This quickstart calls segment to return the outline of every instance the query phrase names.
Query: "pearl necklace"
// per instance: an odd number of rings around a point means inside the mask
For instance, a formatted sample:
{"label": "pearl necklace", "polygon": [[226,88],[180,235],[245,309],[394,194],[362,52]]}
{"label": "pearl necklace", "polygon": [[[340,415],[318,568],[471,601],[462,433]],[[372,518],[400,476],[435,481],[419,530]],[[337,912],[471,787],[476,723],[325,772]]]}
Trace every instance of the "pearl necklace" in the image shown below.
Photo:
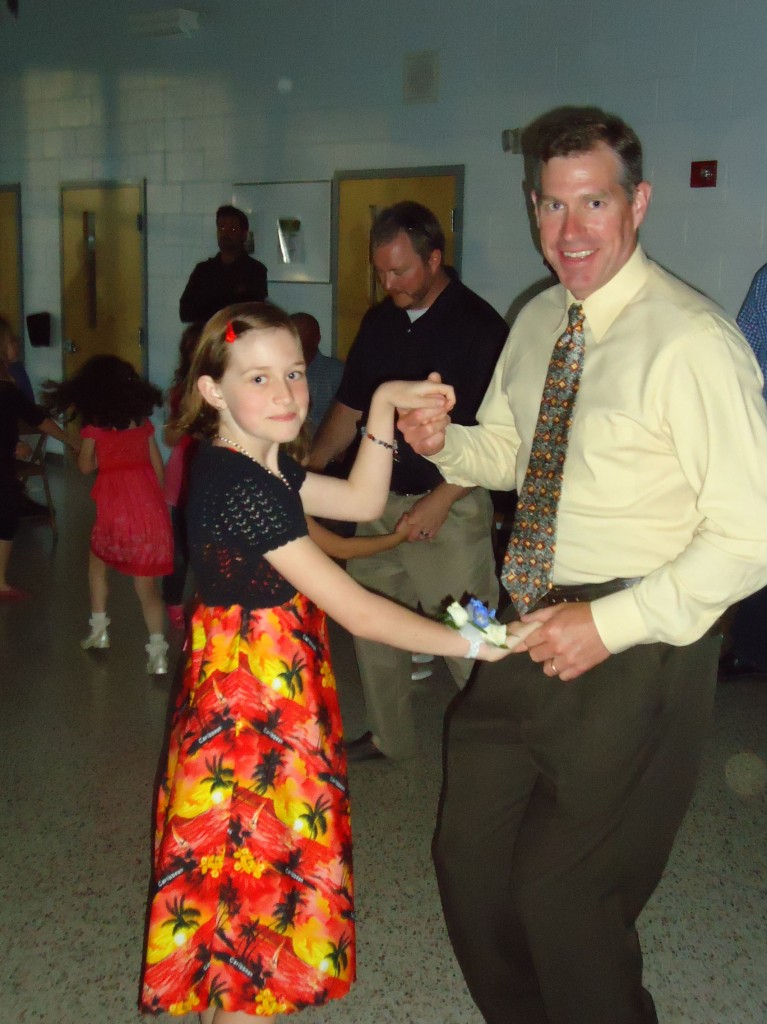
{"label": "pearl necklace", "polygon": [[270,475],[279,479],[288,487],[290,486],[284,475],[279,471],[275,474],[266,466],[261,463],[240,444],[222,435],[216,434],[215,439],[243,454],[263,469]]}

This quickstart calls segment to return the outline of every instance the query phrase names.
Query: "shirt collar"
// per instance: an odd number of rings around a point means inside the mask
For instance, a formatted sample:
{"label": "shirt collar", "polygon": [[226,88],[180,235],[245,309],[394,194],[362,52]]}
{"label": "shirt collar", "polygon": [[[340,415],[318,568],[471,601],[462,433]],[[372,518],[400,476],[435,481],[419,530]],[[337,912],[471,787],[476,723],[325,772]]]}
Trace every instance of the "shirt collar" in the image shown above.
{"label": "shirt collar", "polygon": [[448,310],[459,297],[461,281],[457,276],[448,275],[449,279],[446,285],[429,306],[416,311],[419,315],[412,321],[408,315],[408,311],[400,309],[394,305],[391,299],[387,297],[393,308],[412,326],[421,321],[435,309],[440,308]]}
{"label": "shirt collar", "polygon": [[582,304],[591,335],[597,342],[601,340],[619,315],[645,283],[648,272],[649,262],[641,246],[638,244],[629,259],[613,278],[586,299],[578,300],[567,290],[565,291],[566,307],[578,302]]}

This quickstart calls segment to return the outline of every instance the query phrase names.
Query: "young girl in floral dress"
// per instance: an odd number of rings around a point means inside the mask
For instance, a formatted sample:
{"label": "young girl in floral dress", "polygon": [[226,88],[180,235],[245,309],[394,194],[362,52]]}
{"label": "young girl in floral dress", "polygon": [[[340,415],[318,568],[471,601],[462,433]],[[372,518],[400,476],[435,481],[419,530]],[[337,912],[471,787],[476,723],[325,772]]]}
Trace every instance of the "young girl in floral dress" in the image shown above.
{"label": "young girl in floral dress", "polygon": [[189,659],[171,725],[167,768],[158,794],[156,843],[141,1004],[146,1012],[200,1013],[202,1024],[241,1024],[256,1015],[262,1021],[346,995],[355,973],[351,846],[345,757],[335,683],[329,660],[325,611],[354,633],[413,650],[494,660],[509,652],[466,640],[452,630],[364,590],[309,539],[305,514],[362,521],[376,516],[385,501],[391,470],[394,407],[451,408],[452,388],[432,381],[382,384],[371,405],[366,436],[348,481],[310,474],[280,449],[297,436],[309,406],[304,361],[296,332],[285,312],[266,304],[248,304],[227,308],[208,321],[194,359],[179,426],[205,437],[193,466],[187,513],[191,560],[201,600],[192,617]]}
{"label": "young girl in floral dress", "polygon": [[163,467],[149,415],[162,401],[161,391],[140,377],[130,364],[112,355],[97,355],[88,360],[73,377],[60,384],[48,383],[45,388],[46,402],[53,410],[82,418],[82,445],[77,463],[82,473],[98,472],[91,494],[96,504],[96,519],[91,536],[88,573],[91,603],[90,634],[80,643],[84,649],[109,647],[107,604],[109,567],[132,576],[149,636],[146,646],[148,674],[167,674],[167,643],[164,636],[165,611],[155,578],[172,569],[172,539],[169,515],[162,491]]}

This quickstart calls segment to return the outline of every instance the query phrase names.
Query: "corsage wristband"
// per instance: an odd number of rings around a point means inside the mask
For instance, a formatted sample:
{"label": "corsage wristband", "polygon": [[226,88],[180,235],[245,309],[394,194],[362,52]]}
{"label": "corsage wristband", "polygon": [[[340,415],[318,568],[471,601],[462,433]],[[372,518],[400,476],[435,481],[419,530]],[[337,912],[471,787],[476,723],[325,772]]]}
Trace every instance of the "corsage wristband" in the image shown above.
{"label": "corsage wristband", "polygon": [[479,653],[481,644],[485,642],[492,646],[507,647],[507,634],[506,627],[497,621],[495,611],[487,608],[477,598],[471,598],[465,607],[454,601],[448,605],[442,619],[445,624],[456,630],[470,643],[464,658],[475,660]]}
{"label": "corsage wristband", "polygon": [[469,647],[467,651],[463,656],[466,659],[473,660],[477,659],[482,641],[482,637],[478,634],[469,638]]}

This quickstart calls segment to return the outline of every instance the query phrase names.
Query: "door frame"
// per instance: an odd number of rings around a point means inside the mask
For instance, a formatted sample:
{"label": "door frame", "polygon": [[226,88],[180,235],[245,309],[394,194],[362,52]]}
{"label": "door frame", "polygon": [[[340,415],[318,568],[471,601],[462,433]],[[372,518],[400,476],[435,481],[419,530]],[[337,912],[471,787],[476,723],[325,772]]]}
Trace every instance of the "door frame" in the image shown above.
{"label": "door frame", "polygon": [[141,249],[142,264],[140,271],[142,290],[141,329],[142,333],[141,354],[141,376],[148,380],[149,360],[148,302],[148,240],[147,207],[147,178],[137,180],[119,180],[113,179],[90,181],[81,180],[61,182],[59,186],[59,236],[60,270],[61,346],[61,380],[65,379],[66,369],[64,342],[67,336],[65,317],[64,290],[64,191],[99,189],[138,188],[139,194]]}
{"label": "door frame", "polygon": [[21,342],[21,361],[26,364],[26,347],[27,349],[24,301],[23,247],[22,226],[22,192],[20,183],[12,183],[8,184],[0,184],[0,192],[14,194],[16,195],[16,205],[17,265],[18,272],[17,277],[17,301],[19,314],[18,335]]}
{"label": "door frame", "polygon": [[456,205],[454,211],[454,222],[452,226],[455,250],[453,265],[460,276],[462,263],[464,190],[465,186],[465,164],[458,165],[439,165],[390,168],[392,167],[343,170],[334,172],[332,183],[331,222],[331,269],[332,291],[333,354],[337,355],[337,345],[336,328],[338,312],[337,308],[339,245],[338,233],[339,227],[340,193],[341,182],[350,179],[354,180],[384,178],[455,177]]}

